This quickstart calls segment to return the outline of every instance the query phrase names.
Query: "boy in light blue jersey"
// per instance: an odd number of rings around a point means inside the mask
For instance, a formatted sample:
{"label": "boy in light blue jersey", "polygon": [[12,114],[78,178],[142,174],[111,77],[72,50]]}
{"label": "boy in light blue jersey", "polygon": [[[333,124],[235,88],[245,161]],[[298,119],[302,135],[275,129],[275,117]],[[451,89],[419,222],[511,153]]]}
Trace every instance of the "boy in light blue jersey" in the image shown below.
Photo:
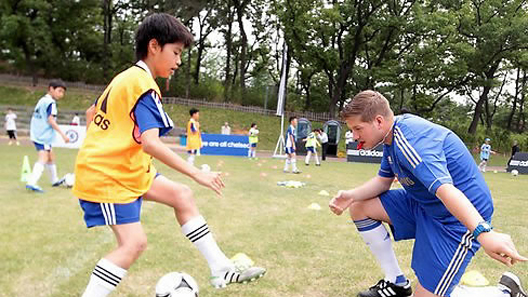
{"label": "boy in light blue jersey", "polygon": [[47,94],[38,101],[33,113],[30,124],[30,138],[33,142],[38,153],[38,159],[33,168],[33,170],[27,181],[26,189],[36,192],[44,192],[37,184],[44,170],[44,166],[48,167],[51,177],[52,186],[56,187],[64,182],[58,179],[56,166],[54,162],[54,156],[51,145],[55,137],[55,131],[61,135],[65,143],[69,143],[69,139],[61,130],[56,121],[57,112],[56,101],[61,99],[64,95],[66,90],[66,86],[64,82],[60,80],[52,80],[49,85]]}
{"label": "boy in light blue jersey", "polygon": [[289,118],[290,127],[287,130],[286,134],[285,147],[285,151],[287,155],[287,159],[285,160],[285,164],[283,172],[287,173],[289,170],[289,165],[292,164],[292,173],[297,174],[301,172],[297,169],[296,162],[296,129],[298,121],[297,117],[293,116]]}
{"label": "boy in light blue jersey", "polygon": [[486,137],[485,142],[481,147],[480,150],[480,159],[481,161],[478,166],[479,170],[485,174],[486,170],[487,163],[490,157],[490,154],[496,154],[496,152],[491,150],[491,146],[490,143],[491,139]]}
{"label": "boy in light blue jersey", "polygon": [[[339,216],[347,207],[358,230],[385,273],[385,277],[369,289],[357,295],[361,297],[411,296],[412,291],[410,283],[400,269],[393,250],[390,237],[382,222],[389,223],[395,240],[415,239],[411,265],[418,279],[414,297],[454,296],[461,297],[477,296],[481,297],[526,296],[518,278],[512,274],[504,274],[498,287],[490,287],[476,291],[469,288],[460,289],[456,286],[465,269],[480,246],[493,258],[508,265],[528,260],[518,254],[513,243],[508,235],[492,231],[491,220],[493,209],[491,194],[470,153],[456,134],[446,128],[410,114],[394,117],[387,100],[379,93],[372,91],[364,91],[355,96],[342,112],[342,116],[358,141],[368,150],[384,144],[384,154],[378,175],[361,186],[347,191],[340,191],[330,202],[330,209]],[[394,178],[398,179],[404,189],[389,190]]]}

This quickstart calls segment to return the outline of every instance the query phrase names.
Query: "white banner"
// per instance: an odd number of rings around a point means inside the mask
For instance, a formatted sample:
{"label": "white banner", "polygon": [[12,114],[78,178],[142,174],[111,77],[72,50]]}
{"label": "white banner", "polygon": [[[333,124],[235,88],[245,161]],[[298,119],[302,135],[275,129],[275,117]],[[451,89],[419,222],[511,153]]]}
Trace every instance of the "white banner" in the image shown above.
{"label": "white banner", "polygon": [[286,91],[287,71],[287,64],[286,66],[287,58],[287,47],[286,43],[284,44],[283,57],[281,73],[281,76],[278,93],[278,98],[276,115],[278,116],[282,116],[284,111],[284,104]]}
{"label": "white banner", "polygon": [[57,135],[57,132],[54,140],[51,147],[59,147],[75,149],[79,149],[83,142],[85,138],[86,134],[86,126],[61,125],[59,127],[68,137],[70,141],[69,143],[65,143],[60,135]]}

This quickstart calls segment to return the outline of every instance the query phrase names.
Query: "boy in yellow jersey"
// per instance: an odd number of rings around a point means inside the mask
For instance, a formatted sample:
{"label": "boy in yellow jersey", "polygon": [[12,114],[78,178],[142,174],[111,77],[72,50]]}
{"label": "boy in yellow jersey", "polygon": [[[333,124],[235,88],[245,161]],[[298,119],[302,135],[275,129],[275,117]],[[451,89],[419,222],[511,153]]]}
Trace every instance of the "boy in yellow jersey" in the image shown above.
{"label": "boy in yellow jersey", "polygon": [[195,156],[198,154],[199,156],[199,150],[201,149],[202,145],[201,135],[199,122],[199,109],[191,108],[189,112],[191,117],[187,125],[187,142],[186,147],[188,154],[188,158],[187,160],[189,164],[194,165]]}
{"label": "boy in yellow jersey", "polygon": [[314,155],[316,166],[320,166],[320,164],[317,152],[317,146],[321,146],[317,140],[318,129],[313,129],[313,131],[312,132],[308,134],[307,138],[302,141],[306,142],[305,146],[307,153],[305,160],[305,166],[309,166],[310,161],[312,153],[314,154]]}
{"label": "boy in yellow jersey", "polygon": [[174,169],[190,177],[200,184],[211,189],[220,195],[224,184],[218,173],[203,172],[190,165],[162,143],[159,137],[171,130],[173,123],[163,109],[159,90],[155,77],[169,77],[180,66],[182,51],[191,45],[193,38],[189,31],[175,18],[167,14],[152,14],[145,19],[138,29],[135,37],[137,64],[117,75],[87,112],[87,136],[78,154],[75,167],[76,181],[72,192],[79,200],[87,227],[109,225],[117,239],[117,247],[98,262],[82,297],[101,297],[110,294],[126,274],[129,268],[146,248],[146,236],[140,221],[140,212],[143,199],[164,204],[174,209],[176,218],[186,236],[207,260],[212,274],[211,283],[214,287],[223,287],[230,283],[241,283],[256,279],[266,273],[264,268],[253,267],[243,271],[238,271],[217,245],[204,218],[200,214],[194,201],[192,190],[186,185],[174,182],[158,174],[150,161],[153,157]]}
{"label": "boy in yellow jersey", "polygon": [[255,158],[256,160],[256,150],[258,142],[258,137],[259,131],[257,128],[257,124],[252,122],[249,132],[248,131],[249,145],[250,145],[248,153],[248,158]]}

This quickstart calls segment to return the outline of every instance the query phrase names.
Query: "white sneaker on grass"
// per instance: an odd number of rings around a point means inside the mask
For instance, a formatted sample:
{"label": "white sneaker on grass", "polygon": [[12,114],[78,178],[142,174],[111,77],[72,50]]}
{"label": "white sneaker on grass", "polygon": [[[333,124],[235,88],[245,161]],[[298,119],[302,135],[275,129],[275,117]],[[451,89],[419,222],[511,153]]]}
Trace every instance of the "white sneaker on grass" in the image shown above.
{"label": "white sneaker on grass", "polygon": [[222,271],[217,272],[216,275],[211,276],[210,282],[213,287],[218,289],[223,288],[230,284],[237,283],[246,283],[254,281],[262,277],[266,272],[266,268],[256,267],[250,267],[246,269],[242,270],[233,267]]}

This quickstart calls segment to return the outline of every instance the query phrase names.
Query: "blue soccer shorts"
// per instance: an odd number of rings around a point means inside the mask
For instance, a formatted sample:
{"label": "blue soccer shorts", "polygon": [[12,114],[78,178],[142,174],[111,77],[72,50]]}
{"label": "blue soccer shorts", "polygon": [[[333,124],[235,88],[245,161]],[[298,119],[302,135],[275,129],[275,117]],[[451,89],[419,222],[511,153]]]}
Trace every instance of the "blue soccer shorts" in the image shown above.
{"label": "blue soccer shorts", "polygon": [[125,204],[111,203],[102,203],[92,202],[80,199],[79,200],[80,205],[84,212],[84,219],[87,227],[90,228],[95,226],[114,225],[118,225],[132,223],[140,221],[140,217],[142,201],[141,197],[130,203]]}
{"label": "blue soccer shorts", "polygon": [[250,147],[255,148],[257,147],[257,143],[252,143],[251,142]]}
{"label": "blue soccer shorts", "polygon": [[315,147],[306,147],[307,152],[316,153]]}
{"label": "blue soccer shorts", "polygon": [[295,149],[292,147],[286,147],[285,149],[285,153],[288,154],[293,154],[295,153]]}
{"label": "blue soccer shorts", "polygon": [[35,147],[37,151],[45,150],[46,151],[51,151],[52,149],[52,148],[51,144],[42,144],[35,142],[33,142]]}
{"label": "blue soccer shorts", "polygon": [[380,195],[381,202],[391,221],[391,230],[396,241],[408,239],[415,239],[411,265],[421,285],[430,292],[440,296],[449,296],[458,283],[468,264],[481,245],[473,238],[472,233],[467,228],[457,221],[453,223],[445,223],[427,214],[419,204],[403,189],[397,189],[388,191]]}

